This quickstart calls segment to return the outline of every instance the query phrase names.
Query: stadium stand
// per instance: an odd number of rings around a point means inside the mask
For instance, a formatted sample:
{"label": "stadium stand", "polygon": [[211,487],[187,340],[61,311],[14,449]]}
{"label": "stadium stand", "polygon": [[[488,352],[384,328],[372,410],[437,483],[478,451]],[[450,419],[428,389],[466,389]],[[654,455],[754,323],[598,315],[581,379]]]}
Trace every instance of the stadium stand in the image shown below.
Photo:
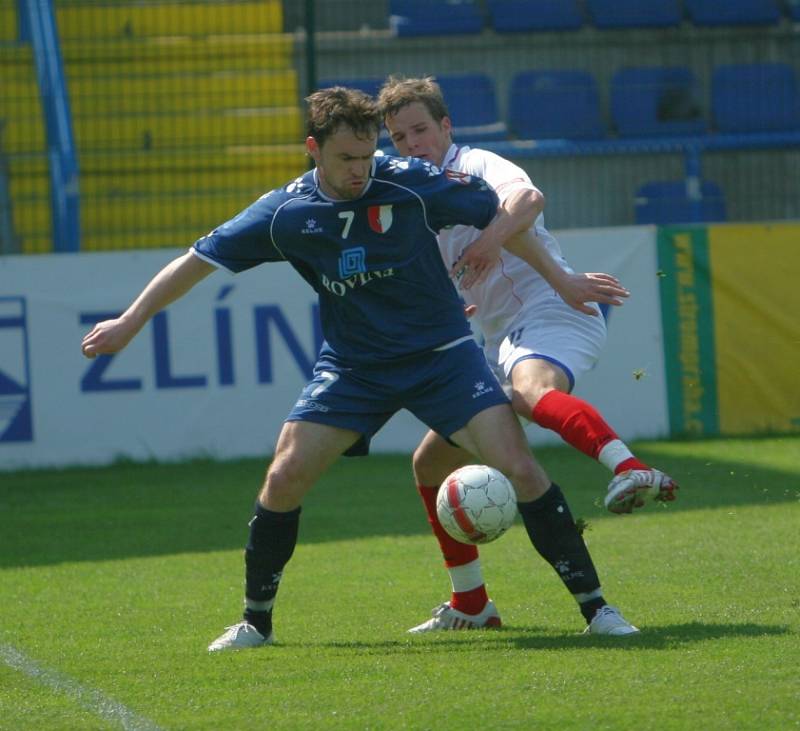
{"label": "stadium stand", "polygon": [[486,0],[491,23],[495,31],[502,33],[562,30],[575,30],[580,28],[585,21],[576,0]]}
{"label": "stadium stand", "polygon": [[508,133],[506,123],[499,118],[495,92],[492,80],[484,74],[464,74],[462,75],[441,75],[437,77],[450,112],[450,116],[454,126],[453,131],[454,138],[460,142],[465,143],[505,139]]}
{"label": "stadium stand", "polygon": [[787,8],[790,18],[796,21],[800,22],[800,0],[787,0]]}
{"label": "stadium stand", "polygon": [[384,80],[384,77],[359,77],[357,78],[329,78],[321,79],[318,83],[318,87],[322,89],[337,86],[342,86],[359,90],[371,96],[376,96]]}
{"label": "stadium stand", "polygon": [[691,70],[685,67],[627,67],[616,72],[611,81],[611,115],[618,134],[624,137],[644,137],[704,134],[708,125],[702,117],[697,97],[697,81]]}
{"label": "stadium stand", "polygon": [[635,220],[637,224],[658,224],[662,225],[691,223],[720,222],[727,220],[725,203],[722,191],[718,185],[711,181],[682,180],[678,181],[654,181],[643,184],[636,192],[635,205]]}
{"label": "stadium stand", "polygon": [[512,78],[509,97],[508,116],[510,131],[519,139],[591,139],[603,137],[605,132],[600,116],[599,95],[596,80],[590,73],[579,70],[543,70],[519,72]]}
{"label": "stadium stand", "polygon": [[781,18],[781,13],[777,0],[685,0],[686,9],[692,23],[699,26],[752,25],[764,25],[777,24]]}
{"label": "stadium stand", "polygon": [[769,132],[791,130],[800,130],[800,95],[797,77],[792,67],[783,63],[765,63],[761,64],[731,64],[719,66],[714,70],[712,80],[712,112],[715,127],[719,132],[732,133]]}
{"label": "stadium stand", "polygon": [[401,37],[414,36],[447,35],[480,33],[485,26],[481,6],[474,0],[390,0],[389,10],[390,14],[389,23],[390,27],[396,35]]}
{"label": "stadium stand", "polygon": [[666,27],[679,25],[682,20],[682,11],[678,0],[648,0],[644,3],[640,0],[587,0],[587,5],[590,15],[595,26],[601,29],[647,27]]}
{"label": "stadium stand", "polygon": [[[307,168],[299,141],[302,129],[297,80],[291,58],[292,38],[282,34],[281,2],[269,0],[262,2],[201,2],[104,5],[72,2],[57,9],[80,167],[82,249],[87,250],[186,245],[269,189]],[[29,156],[44,148],[42,124],[25,130],[26,136],[8,134],[16,226],[25,252],[52,249],[46,160]],[[41,114],[31,106],[28,116],[41,119]],[[25,164],[23,184],[18,166]],[[246,27],[246,36],[235,33]]]}

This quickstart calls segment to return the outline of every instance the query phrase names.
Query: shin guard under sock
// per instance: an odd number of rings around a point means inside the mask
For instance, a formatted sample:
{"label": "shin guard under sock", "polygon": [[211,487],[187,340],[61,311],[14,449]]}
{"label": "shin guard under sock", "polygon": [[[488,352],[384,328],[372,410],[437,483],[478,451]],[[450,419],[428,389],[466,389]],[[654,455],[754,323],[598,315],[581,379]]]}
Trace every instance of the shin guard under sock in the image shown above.
{"label": "shin guard under sock", "polygon": [[564,584],[583,609],[583,605],[596,604],[598,599],[602,602],[602,595],[598,576],[587,548],[574,521],[568,506],[559,486],[553,483],[543,496],[533,501],[518,503],[518,508],[531,541],[538,552],[556,571]]}
{"label": "shin guard under sock", "polygon": [[268,510],[257,501],[254,515],[249,524],[250,529],[249,540],[245,550],[246,583],[244,619],[254,626],[266,637],[271,633],[272,609],[284,566],[292,556],[297,540],[300,508],[285,513]]}

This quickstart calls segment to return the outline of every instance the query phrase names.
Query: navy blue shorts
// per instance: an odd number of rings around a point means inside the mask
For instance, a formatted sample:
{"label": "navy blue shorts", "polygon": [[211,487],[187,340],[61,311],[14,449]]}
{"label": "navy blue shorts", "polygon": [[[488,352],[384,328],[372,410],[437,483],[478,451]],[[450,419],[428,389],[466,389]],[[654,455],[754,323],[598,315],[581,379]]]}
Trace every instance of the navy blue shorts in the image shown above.
{"label": "navy blue shorts", "polygon": [[315,364],[314,377],[306,386],[286,420],[315,422],[359,432],[363,437],[344,453],[349,456],[367,455],[370,439],[397,411],[406,408],[430,428],[446,439],[462,428],[478,413],[492,406],[509,402],[478,345],[471,339],[449,349],[429,352],[410,358],[373,366],[343,367],[334,360],[323,357]]}

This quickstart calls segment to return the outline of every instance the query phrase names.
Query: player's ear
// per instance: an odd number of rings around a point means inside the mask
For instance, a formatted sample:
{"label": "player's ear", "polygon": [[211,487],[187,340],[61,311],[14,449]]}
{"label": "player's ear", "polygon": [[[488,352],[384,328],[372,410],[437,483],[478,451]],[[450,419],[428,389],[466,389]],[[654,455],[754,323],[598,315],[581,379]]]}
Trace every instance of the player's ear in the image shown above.
{"label": "player's ear", "polygon": [[452,123],[449,116],[444,116],[441,121],[440,125],[443,131],[448,134],[452,134]]}
{"label": "player's ear", "polygon": [[315,162],[319,162],[318,161],[320,150],[319,146],[316,140],[313,136],[308,136],[305,142],[306,150],[307,154],[315,160]]}

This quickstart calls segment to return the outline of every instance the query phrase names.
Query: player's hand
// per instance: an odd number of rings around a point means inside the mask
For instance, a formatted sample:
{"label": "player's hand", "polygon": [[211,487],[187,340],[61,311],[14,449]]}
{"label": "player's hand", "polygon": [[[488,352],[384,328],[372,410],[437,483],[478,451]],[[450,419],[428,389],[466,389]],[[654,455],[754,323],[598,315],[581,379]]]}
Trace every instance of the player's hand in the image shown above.
{"label": "player's hand", "polygon": [[592,315],[598,315],[597,310],[587,304],[591,302],[616,306],[622,305],[630,293],[613,275],[602,273],[572,273],[565,276],[562,284],[558,287],[558,291],[564,301],[571,307],[585,314]]}
{"label": "player's hand", "polygon": [[137,332],[123,318],[117,318],[96,323],[91,331],[84,336],[81,347],[83,355],[88,358],[94,358],[99,355],[112,354],[119,352],[127,345]]}
{"label": "player's hand", "polygon": [[459,289],[468,290],[473,286],[484,281],[492,269],[500,259],[502,248],[502,242],[485,232],[463,250],[462,255],[452,268],[449,274],[458,282]]}

